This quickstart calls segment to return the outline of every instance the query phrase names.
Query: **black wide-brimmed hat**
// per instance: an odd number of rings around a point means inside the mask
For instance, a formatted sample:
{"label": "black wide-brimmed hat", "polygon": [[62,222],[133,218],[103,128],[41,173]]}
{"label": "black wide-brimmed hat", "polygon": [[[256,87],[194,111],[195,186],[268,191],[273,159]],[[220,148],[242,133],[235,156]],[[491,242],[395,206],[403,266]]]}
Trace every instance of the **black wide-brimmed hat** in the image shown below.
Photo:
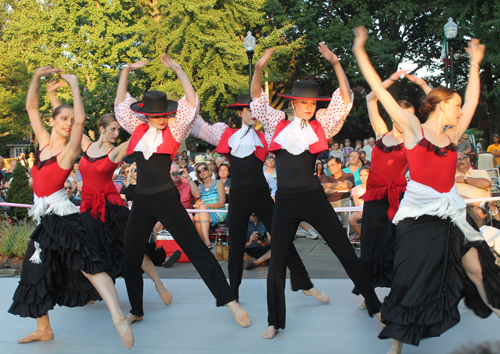
{"label": "black wide-brimmed hat", "polygon": [[246,107],[247,108],[249,108],[250,104],[252,101],[252,100],[249,94],[243,94],[238,96],[238,102],[227,106],[226,108],[234,110],[240,110]]}
{"label": "black wide-brimmed hat", "polygon": [[176,112],[178,107],[178,103],[174,101],[168,100],[166,95],[164,92],[156,91],[150,91],[145,93],[143,97],[143,101],[139,101],[134,103],[130,105],[130,109],[134,112],[152,116],[159,115],[164,115],[171,114]]}
{"label": "black wide-brimmed hat", "polygon": [[326,101],[331,100],[331,97],[319,96],[319,85],[311,81],[305,80],[303,81],[298,81],[294,82],[291,94],[278,94],[279,96],[291,99],[299,99],[319,101]]}

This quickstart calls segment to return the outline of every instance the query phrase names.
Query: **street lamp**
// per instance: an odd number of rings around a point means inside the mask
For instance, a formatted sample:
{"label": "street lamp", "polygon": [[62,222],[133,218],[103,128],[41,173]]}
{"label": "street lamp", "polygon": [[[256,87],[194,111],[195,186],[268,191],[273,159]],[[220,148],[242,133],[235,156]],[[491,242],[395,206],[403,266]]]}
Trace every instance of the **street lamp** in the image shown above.
{"label": "street lamp", "polygon": [[454,40],[457,35],[458,30],[458,26],[455,22],[454,23],[452,18],[450,17],[444,27],[444,31],[446,39],[447,39],[448,47],[450,51],[450,89],[454,90],[454,63],[453,48]]}
{"label": "street lamp", "polygon": [[249,76],[249,93],[250,91],[252,79],[252,60],[256,43],[256,39],[252,36],[251,31],[248,31],[247,35],[244,39],[244,47],[245,47],[249,62],[249,68],[248,66]]}

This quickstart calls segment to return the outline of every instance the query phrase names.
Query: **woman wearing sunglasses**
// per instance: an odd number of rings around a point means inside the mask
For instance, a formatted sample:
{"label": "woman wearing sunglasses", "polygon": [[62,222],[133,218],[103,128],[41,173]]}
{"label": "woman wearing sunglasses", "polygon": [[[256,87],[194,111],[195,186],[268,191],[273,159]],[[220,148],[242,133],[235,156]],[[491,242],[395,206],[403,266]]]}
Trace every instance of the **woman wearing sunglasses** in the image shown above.
{"label": "woman wearing sunglasses", "polygon": [[133,322],[143,318],[143,281],[141,267],[142,259],[150,233],[157,221],[161,222],[189,258],[216,299],[218,306],[228,305],[239,324],[244,327],[249,326],[250,319],[247,313],[237,302],[232,294],[223,272],[213,255],[200,238],[189,216],[180,201],[179,193],[170,176],[170,167],[181,143],[188,135],[199,109],[198,98],[187,76],[180,65],[175,62],[168,56],[163,53],[161,60],[166,67],[175,72],[186,94],[179,102],[167,100],[165,93],[156,91],[145,92],[142,102],[138,102],[127,93],[128,75],[130,71],[141,68],[148,63],[144,60],[129,65],[123,69],[120,77],[115,104],[115,113],[119,123],[132,135],[126,154],[134,154],[138,168],[137,183],[134,200],[125,235],[125,251],[124,276],[132,308],[129,317]]}

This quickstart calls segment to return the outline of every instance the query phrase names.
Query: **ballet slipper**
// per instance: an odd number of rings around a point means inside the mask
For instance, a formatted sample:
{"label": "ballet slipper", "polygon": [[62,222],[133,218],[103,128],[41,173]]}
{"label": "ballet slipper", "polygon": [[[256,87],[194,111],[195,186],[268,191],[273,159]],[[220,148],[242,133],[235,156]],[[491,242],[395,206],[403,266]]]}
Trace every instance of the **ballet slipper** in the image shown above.
{"label": "ballet slipper", "polygon": [[[363,310],[367,310],[366,304],[365,300],[363,300],[358,307],[358,309]],[[379,320],[380,322],[380,319]]]}
{"label": "ballet slipper", "polygon": [[330,301],[329,297],[324,293],[318,290],[314,287],[308,290],[303,290],[303,294],[304,294],[307,296],[312,296],[316,298],[319,301],[323,303],[329,303]]}
{"label": "ballet slipper", "polygon": [[381,325],[381,326],[385,328],[386,326],[382,321],[381,316],[381,312],[379,312],[373,315],[377,318],[377,319]]}
{"label": "ballet slipper", "polygon": [[117,331],[123,343],[127,349],[131,349],[133,346],[135,341],[131,329],[130,324],[131,326],[131,321],[128,316],[123,315],[123,316],[118,322],[114,323]]}
{"label": "ballet slipper", "polygon": [[168,306],[172,301],[172,294],[163,286],[159,287],[156,288],[156,289],[162,300],[164,304]]}
{"label": "ballet slipper", "polygon": [[136,316],[130,313],[127,316],[127,317],[130,322],[130,324],[134,323],[135,322],[142,321],[144,316]]}
{"label": "ballet slipper", "polygon": [[26,336],[18,340],[18,344],[29,343],[35,341],[44,341],[51,340],[55,337],[54,336],[52,332],[45,332],[38,329],[27,336]]}
{"label": "ballet slipper", "polygon": [[394,339],[392,341],[392,346],[388,353],[386,354],[401,354],[402,352],[403,343]]}
{"label": "ballet slipper", "polygon": [[269,326],[266,331],[263,332],[262,337],[265,339],[270,339],[274,338],[278,331],[279,330],[274,328],[276,327],[272,326]]}
{"label": "ballet slipper", "polygon": [[249,316],[246,310],[234,300],[227,304],[236,320],[241,327],[246,327],[250,326],[251,321]]}

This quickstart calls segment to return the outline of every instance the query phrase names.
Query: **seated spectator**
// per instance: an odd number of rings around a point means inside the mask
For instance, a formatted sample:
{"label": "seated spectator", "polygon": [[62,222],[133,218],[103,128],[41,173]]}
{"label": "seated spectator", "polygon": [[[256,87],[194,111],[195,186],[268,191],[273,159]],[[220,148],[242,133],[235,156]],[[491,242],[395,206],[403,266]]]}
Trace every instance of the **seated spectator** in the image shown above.
{"label": "seated spectator", "polygon": [[[195,202],[194,209],[223,210],[225,207],[225,197],[224,186],[222,182],[211,177],[212,173],[209,163],[205,162],[200,162],[195,165],[195,170],[198,176],[198,180],[201,181],[200,188],[200,192],[201,196],[199,200]],[[210,213],[205,212],[201,213],[197,213],[194,217],[195,226],[201,238],[209,248],[213,247],[209,239],[209,234],[210,224],[214,225],[227,219],[227,213]]]}
{"label": "seated spectator", "polygon": [[317,161],[316,163],[315,172],[315,176],[317,176],[321,182],[324,176],[326,176],[325,172],[324,171],[323,162],[321,161]]}
{"label": "seated spectator", "polygon": [[497,134],[493,134],[492,138],[493,142],[493,144],[489,145],[487,149],[488,153],[492,154],[493,159],[494,163],[494,167],[496,167],[500,166],[500,136]]}
{"label": "seated spectator", "polygon": [[321,161],[324,164],[328,160],[330,151],[329,150],[325,150],[321,152],[317,158],[317,160]]}
{"label": "seated spectator", "polygon": [[465,154],[469,159],[472,151],[472,146],[470,142],[468,141],[469,139],[469,135],[467,134],[462,134],[464,135],[460,136],[457,144],[457,152],[461,152]]}
{"label": "seated spectator", "polygon": [[195,162],[194,158],[190,157],[189,158],[188,162],[189,166],[189,171],[187,172],[191,172],[190,173],[194,171],[194,166]]}
{"label": "seated spectator", "polygon": [[[352,188],[351,193],[352,198],[355,206],[363,206],[364,202],[362,198],[366,191],[366,184],[368,179],[369,173],[369,166],[365,166],[360,168],[360,176],[361,184]],[[360,240],[361,228],[358,223],[362,218],[362,211],[355,211],[351,213],[348,219],[349,224],[351,228],[354,232],[350,237],[351,242]]]}
{"label": "seated spectator", "polygon": [[216,165],[218,169],[222,164],[226,163],[226,161],[224,157],[220,156],[219,155],[216,159]]}
{"label": "seated spectator", "polygon": [[345,146],[340,148],[343,154],[343,158],[342,162],[345,167],[347,163],[348,162],[350,153],[354,150],[353,147],[350,146],[350,141],[349,139],[345,139],[344,144]]}
{"label": "seated spectator", "polygon": [[[462,152],[457,152],[457,170],[455,178],[455,184],[461,197],[465,199],[486,198],[491,196],[490,187],[491,189],[491,180],[486,170],[473,170],[470,166],[470,159]],[[480,207],[480,203],[474,203],[467,206],[468,211],[474,219],[478,227],[485,225],[485,220],[487,215],[484,210]]]}
{"label": "seated spectator", "polygon": [[352,151],[349,155],[349,159],[348,164],[342,171],[348,174],[352,174],[354,177],[354,185],[358,185],[362,183],[361,182],[359,178],[359,170],[362,164],[361,160],[360,159],[360,152],[356,151]]}
{"label": "seated spectator", "polygon": [[357,151],[361,151],[359,152],[363,151],[363,142],[361,140],[357,140],[355,144],[355,150]]}
{"label": "seated spectator", "polygon": [[334,142],[332,146],[332,149],[329,154],[329,157],[337,157],[341,159],[342,160],[343,158],[343,154],[342,152],[339,148],[339,144],[338,142]]}
{"label": "seated spectator", "polygon": [[125,184],[120,191],[120,195],[124,201],[128,204],[129,208],[131,206],[134,198],[136,185],[137,181],[137,167],[135,162],[131,166],[127,167],[125,171],[123,171],[127,173]]}
{"label": "seated spectator", "polygon": [[[333,208],[343,207],[347,207],[350,205],[351,189],[354,185],[354,176],[350,173],[346,173],[341,169],[342,165],[342,161],[338,158],[330,158],[327,163],[331,176],[325,176],[322,181],[322,185],[324,189],[329,201]],[[346,212],[342,212],[341,217],[345,225],[347,225],[348,217]]]}
{"label": "seated spectator", "polygon": [[120,166],[119,173],[116,177],[113,178],[113,183],[118,184],[125,185],[126,180],[129,174],[130,168],[131,165],[127,164],[128,163],[124,163]]}
{"label": "seated spectator", "polygon": [[32,152],[29,153],[29,158],[27,159],[28,165],[28,166],[31,172],[31,169],[33,166],[36,159],[35,156],[36,155]]}
{"label": "seated spectator", "polygon": [[249,270],[259,265],[266,265],[263,263],[270,259],[271,255],[271,250],[270,246],[271,237],[263,224],[256,215],[252,214],[249,220],[247,235],[247,242],[245,246],[244,262],[243,264],[245,269]]}
{"label": "seated spectator", "polygon": [[371,164],[371,162],[366,160],[366,152],[364,151],[360,151],[360,157],[361,167],[364,166],[370,166]]}
{"label": "seated spectator", "polygon": [[274,180],[274,181],[277,186],[277,178],[275,166],[275,160],[273,156],[271,155],[270,155],[266,157],[266,158],[264,166],[264,172],[266,172],[270,174]]}
{"label": "seated spectator", "polygon": [[6,171],[5,178],[6,184],[6,188],[8,189],[13,178],[13,172],[15,169],[18,161],[16,160],[12,160],[9,165],[9,167]]}
{"label": "seated spectator", "polygon": [[69,180],[66,180],[64,184],[64,189],[67,195],[69,200],[76,206],[80,206],[81,204],[81,199],[73,194],[76,189]]}
{"label": "seated spectator", "polygon": [[229,165],[224,163],[219,166],[218,177],[219,180],[223,182],[226,196],[226,203],[229,203],[229,194],[231,183],[230,173],[230,169]]}
{"label": "seated spectator", "polygon": [[21,153],[17,160],[19,160],[17,161],[23,165],[28,171],[29,166],[28,161],[27,161],[25,153]]}
{"label": "seated spectator", "polygon": [[183,205],[185,209],[191,209],[195,200],[200,198],[200,190],[189,175],[187,168],[187,164],[184,163],[184,167],[182,170],[177,164],[172,164],[170,170],[170,174],[173,182],[179,190],[181,204]]}
{"label": "seated spectator", "polygon": [[180,157],[182,161],[183,162],[188,163],[189,159],[187,153],[188,152],[184,150],[184,152],[183,150]]}
{"label": "seated spectator", "polygon": [[270,193],[270,194],[273,199],[274,200],[277,189],[277,186],[274,179],[270,173],[264,172],[264,175],[266,179],[266,181],[269,187]]}
{"label": "seated spectator", "polygon": [[215,161],[213,159],[208,161],[211,169],[212,171],[212,178],[217,179],[218,179],[218,168]]}

